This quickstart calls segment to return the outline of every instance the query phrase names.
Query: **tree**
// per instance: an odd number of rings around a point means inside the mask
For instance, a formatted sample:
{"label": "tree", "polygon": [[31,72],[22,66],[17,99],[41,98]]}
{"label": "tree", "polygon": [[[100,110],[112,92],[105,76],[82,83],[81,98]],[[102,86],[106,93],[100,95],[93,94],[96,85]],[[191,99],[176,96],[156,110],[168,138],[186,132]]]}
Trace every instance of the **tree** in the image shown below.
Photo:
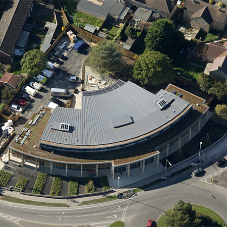
{"label": "tree", "polygon": [[212,87],[208,90],[208,94],[212,94],[216,96],[217,98],[218,99],[224,101],[226,101],[227,99],[227,84],[223,84],[219,81],[217,82],[215,81]]}
{"label": "tree", "polygon": [[145,38],[145,44],[147,49],[150,50],[161,51],[159,52],[166,53],[173,41],[174,33],[174,28],[170,21],[167,19],[160,19],[152,23]]}
{"label": "tree", "polygon": [[125,30],[125,33],[127,36],[131,38],[135,36],[136,32],[134,28],[131,26],[129,24]]}
{"label": "tree", "polygon": [[9,64],[7,64],[5,68],[5,69],[6,72],[10,72],[11,70],[11,65]]}
{"label": "tree", "polygon": [[213,79],[212,81],[212,76],[204,74],[205,73],[200,73],[202,74],[199,74],[198,78],[198,82],[202,91],[207,92],[208,92],[208,91],[214,84]]}
{"label": "tree", "polygon": [[214,2],[214,0],[209,0],[209,4],[213,4]]}
{"label": "tree", "polygon": [[190,203],[186,203],[181,200],[179,200],[177,204],[178,205],[175,205],[172,212],[167,216],[165,224],[170,227],[177,227],[182,226],[180,227],[196,226],[200,226],[201,220],[196,217],[196,211],[192,210],[192,207]]}
{"label": "tree", "polygon": [[141,55],[140,55],[135,64],[133,70],[133,77],[137,80],[139,80],[141,84],[150,84],[155,85],[159,84],[163,82],[167,82],[173,80],[174,76],[174,72],[173,67],[171,64],[171,61],[169,57],[157,51],[146,51]]}
{"label": "tree", "polygon": [[218,116],[222,117],[227,118],[227,105],[222,104],[224,105],[217,104],[215,108],[215,111]]}
{"label": "tree", "polygon": [[33,49],[25,53],[20,63],[22,67],[21,70],[27,73],[32,77],[33,77],[38,74],[41,70],[45,69],[45,68],[47,64],[47,56],[41,51],[37,49]]}
{"label": "tree", "polygon": [[219,7],[223,7],[224,5],[224,3],[223,2],[219,2],[217,3]]}
{"label": "tree", "polygon": [[174,45],[179,46],[184,42],[184,34],[180,31],[176,31],[174,35],[173,42]]}
{"label": "tree", "polygon": [[97,72],[106,75],[112,75],[117,72],[121,70],[123,65],[122,53],[118,49],[116,44],[110,41],[106,40],[102,41],[103,42],[98,43],[98,45],[91,47],[87,61],[88,64]]}
{"label": "tree", "polygon": [[11,97],[12,99],[12,97],[15,93],[15,92],[12,88],[8,87],[4,87],[1,94],[2,99],[7,100],[9,100]]}

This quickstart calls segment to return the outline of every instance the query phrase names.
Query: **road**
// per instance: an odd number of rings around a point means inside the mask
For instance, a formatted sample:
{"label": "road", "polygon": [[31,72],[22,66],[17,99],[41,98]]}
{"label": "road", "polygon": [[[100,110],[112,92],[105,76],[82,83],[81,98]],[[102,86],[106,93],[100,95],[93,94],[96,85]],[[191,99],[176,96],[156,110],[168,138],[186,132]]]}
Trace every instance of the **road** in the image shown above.
{"label": "road", "polygon": [[209,178],[220,170],[224,171],[227,167],[222,168],[212,165],[211,161],[209,161],[203,163],[201,167],[205,167],[208,165],[204,173],[198,177],[191,177],[191,172],[194,167],[178,175],[149,188],[128,200],[117,200],[106,203],[96,204],[97,205],[77,206],[68,208],[40,207],[10,203],[2,201],[0,203],[0,212],[4,214],[9,215],[16,218],[38,223],[47,223],[56,225],[60,225],[62,220],[59,220],[64,212],[63,223],[65,225],[69,224],[74,226],[79,225],[88,224],[92,226],[107,226],[112,222],[119,220],[123,220],[127,226],[137,227],[140,226],[146,226],[147,219],[151,218],[157,221],[162,213],[172,207],[181,199],[184,201],[202,205],[212,209],[220,215],[227,224],[227,219],[226,215],[227,205],[226,190],[209,183]]}

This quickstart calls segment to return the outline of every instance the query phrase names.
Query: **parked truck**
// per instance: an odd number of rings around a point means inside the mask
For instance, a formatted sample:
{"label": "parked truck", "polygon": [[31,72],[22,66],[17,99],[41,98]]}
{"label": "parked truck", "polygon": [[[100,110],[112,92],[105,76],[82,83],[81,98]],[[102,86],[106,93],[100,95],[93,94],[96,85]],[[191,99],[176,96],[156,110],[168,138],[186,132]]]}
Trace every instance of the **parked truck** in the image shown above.
{"label": "parked truck", "polygon": [[67,33],[68,36],[71,41],[72,42],[76,42],[77,38],[75,34],[74,34],[70,29]]}
{"label": "parked truck", "polygon": [[74,49],[77,51],[79,51],[82,46],[83,46],[84,42],[83,40],[81,40],[77,41],[78,42],[74,45]]}

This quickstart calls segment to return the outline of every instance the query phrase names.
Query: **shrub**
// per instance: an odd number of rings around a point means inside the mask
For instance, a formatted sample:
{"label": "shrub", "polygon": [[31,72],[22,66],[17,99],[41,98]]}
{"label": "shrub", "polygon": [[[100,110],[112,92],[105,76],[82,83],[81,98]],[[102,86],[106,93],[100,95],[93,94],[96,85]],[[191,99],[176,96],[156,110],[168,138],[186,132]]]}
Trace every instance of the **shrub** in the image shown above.
{"label": "shrub", "polygon": [[12,174],[9,173],[5,171],[1,170],[0,171],[0,186],[5,187],[12,175]]}
{"label": "shrub", "polygon": [[0,106],[0,111],[3,109],[6,104],[5,103],[1,103]]}
{"label": "shrub", "polygon": [[214,2],[214,0],[209,0],[209,4],[213,4]]}
{"label": "shrub", "polygon": [[109,190],[109,185],[107,176],[101,176],[101,180],[102,186],[103,191]]}
{"label": "shrub", "polygon": [[68,192],[69,196],[73,195],[77,195],[78,191],[78,179],[74,177],[70,177],[69,188],[69,194]]}
{"label": "shrub", "polygon": [[93,183],[93,179],[92,181],[90,177],[86,177],[85,179],[86,185],[86,193],[94,193],[95,189],[95,187]]}
{"label": "shrub", "polygon": [[48,175],[47,173],[40,172],[37,178],[33,189],[32,194],[41,194],[43,187],[45,183],[46,179]]}
{"label": "shrub", "polygon": [[224,3],[222,2],[218,2],[218,6],[221,7],[225,6],[224,5]]}
{"label": "shrub", "polygon": [[61,188],[61,181],[62,181],[61,177],[54,177],[54,180],[53,181],[50,195],[53,196],[59,196]]}
{"label": "shrub", "polygon": [[15,90],[10,87],[4,87],[1,94],[2,98],[2,99],[7,100],[8,100],[14,96],[15,94]]}
{"label": "shrub", "polygon": [[18,181],[16,185],[16,187],[21,188],[23,190],[25,186],[26,185],[28,180],[25,178],[19,175],[18,177]]}
{"label": "shrub", "polygon": [[6,73],[7,72],[11,72],[11,65],[9,64],[7,64],[5,68]]}

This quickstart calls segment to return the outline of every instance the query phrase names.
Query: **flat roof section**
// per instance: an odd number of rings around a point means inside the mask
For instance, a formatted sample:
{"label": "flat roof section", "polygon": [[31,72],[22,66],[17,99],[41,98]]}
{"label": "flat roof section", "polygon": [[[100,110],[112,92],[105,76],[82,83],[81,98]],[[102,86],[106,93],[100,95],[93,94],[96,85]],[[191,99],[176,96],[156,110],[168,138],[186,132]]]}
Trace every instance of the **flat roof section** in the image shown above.
{"label": "flat roof section", "polygon": [[[136,141],[141,136],[152,132],[156,132],[170,122],[173,123],[190,105],[188,102],[177,96],[164,90],[160,90],[157,96],[151,93],[131,82],[121,83],[121,86],[114,86],[120,82],[118,81],[107,88],[106,89],[107,93],[95,93],[90,92],[82,96],[82,109],[74,109],[57,107],[53,112],[44,130],[40,140],[40,144],[46,144],[67,147],[81,147],[81,149],[89,149],[89,146],[99,147],[106,146],[116,146],[122,143],[127,144],[127,141],[132,140]],[[70,125],[72,129],[68,132],[63,132],[59,130],[53,130],[51,125],[56,124],[66,123]],[[129,117],[133,119],[133,123],[120,127],[113,128],[113,119],[117,119],[117,124],[121,124],[129,123]],[[160,109],[159,102],[164,99],[168,103],[164,108]],[[119,119],[124,119],[123,123],[121,123]],[[122,116],[129,116],[122,118]]]}

